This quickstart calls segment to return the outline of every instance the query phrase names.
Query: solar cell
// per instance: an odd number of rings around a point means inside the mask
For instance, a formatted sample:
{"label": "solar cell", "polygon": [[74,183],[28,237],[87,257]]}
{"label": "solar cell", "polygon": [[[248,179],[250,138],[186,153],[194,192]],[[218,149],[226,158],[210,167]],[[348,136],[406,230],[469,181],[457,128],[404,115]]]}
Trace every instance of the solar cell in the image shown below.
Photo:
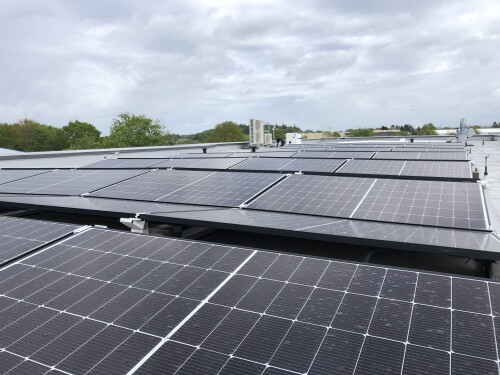
{"label": "solar cell", "polygon": [[[437,373],[450,371],[449,353],[452,349],[451,367],[457,370],[481,369],[499,371],[493,322],[499,318],[500,288],[497,283],[411,271],[309,258],[305,257],[103,230],[90,229],[20,261],[0,271],[0,332],[3,336],[0,368],[17,371],[35,365],[46,370],[70,372],[159,374],[167,372],[187,373],[249,373],[253,371],[277,374],[288,372],[313,374],[336,371],[365,374],[390,373],[416,374],[421,369]],[[474,307],[479,288],[494,310]],[[446,301],[453,301],[453,310],[446,306]],[[264,295],[275,296],[267,299],[257,298]],[[451,284],[461,288],[456,292]]]}
{"label": "solar cell", "polygon": [[14,181],[33,176],[49,172],[49,170],[0,170],[0,184],[3,184]]}
{"label": "solar cell", "polygon": [[489,226],[486,219],[483,204],[481,186],[475,183],[444,182],[432,181],[388,180],[378,179],[351,217],[361,219],[448,227],[484,230]]}
{"label": "solar cell", "polygon": [[311,159],[301,159],[283,160],[271,158],[252,158],[231,168],[233,169],[246,170],[271,171],[304,172],[333,173],[338,167],[344,163],[344,160]]}
{"label": "solar cell", "polygon": [[219,159],[220,158],[204,159],[188,168],[205,169],[227,169],[242,162],[246,160],[246,158],[237,158],[227,157],[229,158]]}
{"label": "solar cell", "polygon": [[138,169],[143,168],[147,168],[166,160],[168,159],[148,159],[144,158],[138,159],[128,159],[106,159],[78,168],[81,169],[132,169],[136,168]]}
{"label": "solar cell", "polygon": [[0,217],[0,266],[32,251],[46,244],[71,233],[79,227],[77,226],[37,220],[22,219],[10,217]]}
{"label": "solar cell", "polygon": [[133,177],[145,173],[145,171],[137,170],[90,170],[86,171],[82,170],[55,170],[50,172],[30,177],[20,180],[0,185],[0,192],[7,193],[30,194],[63,195],[79,195],[93,191]]}
{"label": "solar cell", "polygon": [[288,158],[293,155],[297,153],[298,150],[294,151],[265,151],[267,152],[261,151],[257,151],[256,153],[248,152],[236,152],[231,155],[231,157],[251,157],[253,158],[258,157],[279,158]]}

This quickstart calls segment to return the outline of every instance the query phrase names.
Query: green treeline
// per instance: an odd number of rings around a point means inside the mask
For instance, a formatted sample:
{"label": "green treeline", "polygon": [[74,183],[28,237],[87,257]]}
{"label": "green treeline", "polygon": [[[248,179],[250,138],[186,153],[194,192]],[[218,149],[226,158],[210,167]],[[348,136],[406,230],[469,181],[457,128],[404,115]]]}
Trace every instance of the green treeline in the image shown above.
{"label": "green treeline", "polygon": [[160,120],[155,120],[143,115],[137,115],[124,112],[112,120],[109,136],[102,136],[100,131],[92,124],[80,121],[72,121],[60,128],[40,123],[30,119],[24,119],[12,124],[0,123],[0,147],[10,149],[29,152],[45,151],[75,150],[105,148],[140,147],[169,145],[186,143],[233,142],[249,140],[244,130],[248,133],[248,126],[241,125],[228,121],[218,124],[214,128],[200,133],[184,136],[170,133]]}

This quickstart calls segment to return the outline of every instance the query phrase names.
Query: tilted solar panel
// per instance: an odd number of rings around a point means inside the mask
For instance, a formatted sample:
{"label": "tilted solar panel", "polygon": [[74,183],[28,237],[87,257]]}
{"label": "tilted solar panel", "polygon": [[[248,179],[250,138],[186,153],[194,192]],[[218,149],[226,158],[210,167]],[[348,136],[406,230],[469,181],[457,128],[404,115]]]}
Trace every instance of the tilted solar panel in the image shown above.
{"label": "tilted solar panel", "polygon": [[279,175],[266,173],[220,172],[215,173],[200,181],[191,184],[164,196],[157,200],[163,202],[207,205],[237,207],[244,203],[269,186],[283,177]]}
{"label": "tilted solar panel", "polygon": [[166,195],[204,178],[215,172],[201,171],[157,170],[106,188],[96,191],[88,196],[115,198],[138,200],[153,201],[159,200]]}
{"label": "tilted solar panel", "polygon": [[75,225],[69,225],[46,221],[17,218],[5,216],[0,216],[0,266],[28,253],[46,244],[71,233],[79,227]]}
{"label": "tilted solar panel", "polygon": [[490,230],[481,189],[478,183],[381,179],[349,177],[301,175],[292,175],[267,191],[249,204],[247,208],[271,211],[277,211],[315,215],[381,221],[482,230]]}
{"label": "tilted solar panel", "polygon": [[29,368],[31,372],[64,371],[68,373],[203,374],[302,374],[450,373],[450,368],[463,373],[498,374],[498,360],[495,328],[500,318],[500,284],[481,280],[260,251],[235,248],[191,241],[175,240],[92,229],[0,271],[2,351],[0,355],[2,370],[18,373]]}
{"label": "tilted solar panel", "polygon": [[481,185],[476,183],[469,183],[411,180],[388,180],[378,179],[351,217],[361,219],[448,227],[484,230],[490,228],[487,220],[482,196]]}
{"label": "tilted solar panel", "polygon": [[140,159],[107,159],[96,162],[79,168],[80,169],[122,169],[147,168],[160,163],[168,159],[149,159],[144,158]]}
{"label": "tilted solar panel", "polygon": [[4,184],[10,182],[18,180],[37,175],[49,172],[51,170],[27,170],[21,169],[23,170],[0,170],[0,184]]}
{"label": "tilted solar panel", "polygon": [[145,173],[145,170],[55,170],[50,172],[0,185],[0,192],[5,193],[32,194],[59,195],[79,195],[93,191],[133,177]]}

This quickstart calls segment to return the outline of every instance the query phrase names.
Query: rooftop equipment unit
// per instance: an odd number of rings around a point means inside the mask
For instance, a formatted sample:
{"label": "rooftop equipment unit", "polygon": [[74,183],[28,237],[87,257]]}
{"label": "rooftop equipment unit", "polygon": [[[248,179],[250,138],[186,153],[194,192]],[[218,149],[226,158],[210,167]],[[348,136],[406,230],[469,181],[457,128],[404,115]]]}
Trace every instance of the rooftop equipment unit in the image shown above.
{"label": "rooftop equipment unit", "polygon": [[262,121],[260,120],[250,119],[249,131],[250,139],[250,144],[253,145],[260,145],[264,144],[264,125]]}
{"label": "rooftop equipment unit", "polygon": [[300,133],[286,133],[286,144],[301,144],[301,140],[302,138]]}
{"label": "rooftop equipment unit", "polygon": [[264,136],[265,145],[272,145],[273,142],[272,135],[271,133],[265,133]]}

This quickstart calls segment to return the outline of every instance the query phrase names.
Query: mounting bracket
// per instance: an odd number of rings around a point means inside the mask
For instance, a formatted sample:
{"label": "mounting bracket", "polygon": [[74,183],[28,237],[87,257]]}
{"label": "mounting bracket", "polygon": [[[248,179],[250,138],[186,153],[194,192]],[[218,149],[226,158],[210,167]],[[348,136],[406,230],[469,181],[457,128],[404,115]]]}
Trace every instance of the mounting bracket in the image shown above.
{"label": "mounting bracket", "polygon": [[121,223],[130,228],[132,233],[147,234],[149,234],[149,227],[147,221],[137,218],[120,218],[120,223]]}

